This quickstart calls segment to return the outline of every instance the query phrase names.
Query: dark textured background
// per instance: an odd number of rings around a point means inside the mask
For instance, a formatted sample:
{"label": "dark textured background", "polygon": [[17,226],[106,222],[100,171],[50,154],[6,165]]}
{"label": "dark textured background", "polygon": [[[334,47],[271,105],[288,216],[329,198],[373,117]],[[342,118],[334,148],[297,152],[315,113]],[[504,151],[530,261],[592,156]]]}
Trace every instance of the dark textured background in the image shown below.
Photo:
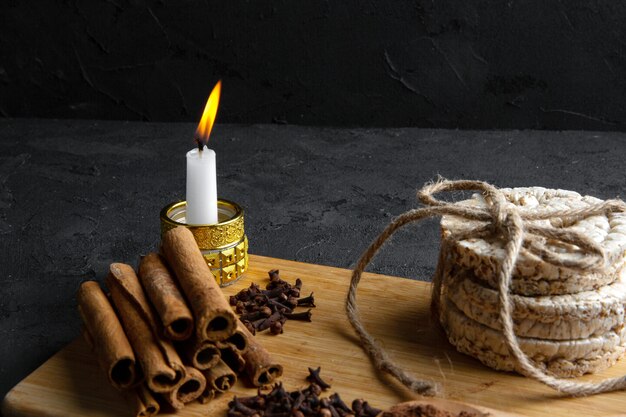
{"label": "dark textured background", "polygon": [[624,130],[626,119],[626,3],[606,0],[450,1],[416,0],[302,0],[208,1],[188,0],[175,2],[111,0],[27,1],[7,0],[0,2],[0,115],[9,116],[175,121],[196,121],[212,86],[220,77],[225,81],[220,122],[269,123],[356,126],[405,126],[471,128],[511,128]]}
{"label": "dark textured background", "polygon": [[[365,248],[393,217],[416,206],[415,190],[439,174],[449,178],[483,179],[500,186],[540,186],[570,189],[604,198],[622,195],[624,184],[623,164],[626,159],[626,134],[610,132],[465,131],[408,129],[343,129],[266,125],[216,125],[211,143],[218,155],[218,195],[241,203],[245,209],[251,253],[342,267],[351,267]],[[159,239],[159,211],[167,203],[184,199],[185,157],[196,124],[74,121],[12,120],[0,120],[0,397],[29,372],[79,334],[75,295],[80,282],[87,279],[102,280],[111,261],[136,263],[140,254],[156,249]],[[430,221],[422,227],[407,228],[374,262],[370,270],[411,278],[429,279],[434,269],[438,248],[437,221]]]}

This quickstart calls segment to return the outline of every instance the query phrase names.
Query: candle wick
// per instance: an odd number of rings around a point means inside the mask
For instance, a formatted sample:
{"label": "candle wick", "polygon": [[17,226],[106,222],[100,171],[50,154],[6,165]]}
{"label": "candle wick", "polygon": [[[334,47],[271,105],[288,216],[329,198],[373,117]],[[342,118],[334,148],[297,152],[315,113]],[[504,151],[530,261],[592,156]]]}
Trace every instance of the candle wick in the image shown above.
{"label": "candle wick", "polygon": [[195,138],[195,140],[197,144],[199,153],[201,157],[202,153],[204,145],[203,140],[202,142],[199,138]]}

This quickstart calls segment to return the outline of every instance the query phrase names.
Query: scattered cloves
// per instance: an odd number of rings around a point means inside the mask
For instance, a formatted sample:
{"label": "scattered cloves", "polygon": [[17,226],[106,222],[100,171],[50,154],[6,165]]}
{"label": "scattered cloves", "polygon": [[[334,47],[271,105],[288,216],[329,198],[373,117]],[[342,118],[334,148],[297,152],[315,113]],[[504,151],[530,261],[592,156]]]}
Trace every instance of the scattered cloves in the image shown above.
{"label": "scattered cloves", "polygon": [[245,397],[239,398],[240,402],[248,407],[256,409],[264,409],[265,407],[265,397],[259,394],[259,395],[251,397]]}
{"label": "scattered cloves", "polygon": [[303,312],[293,312],[296,308],[302,306],[315,307],[313,292],[307,297],[299,298],[303,280],[297,277],[294,286],[281,279],[278,270],[274,269],[268,272],[270,281],[264,291],[257,283],[251,283],[249,287],[230,297],[228,302],[235,307],[235,311],[240,315],[240,319],[251,333],[261,332],[269,329],[270,333],[277,335],[284,332],[284,324],[287,319],[303,321],[311,321],[312,314],[310,310]]}
{"label": "scattered cloves", "polygon": [[[321,417],[375,417],[379,411],[361,399],[353,401],[351,409],[336,392],[327,398],[319,398],[318,394],[321,390],[320,385],[313,381],[307,388],[290,392],[286,391],[281,383],[275,384],[268,392],[259,389],[256,396],[239,398],[235,397],[229,404],[228,416],[237,417]],[[320,369],[309,370],[319,378]]]}
{"label": "scattered cloves", "polygon": [[245,415],[250,416],[257,413],[256,412],[256,411],[251,408],[250,408],[241,402],[239,400],[237,396],[234,396],[231,406],[231,408],[244,414]]}

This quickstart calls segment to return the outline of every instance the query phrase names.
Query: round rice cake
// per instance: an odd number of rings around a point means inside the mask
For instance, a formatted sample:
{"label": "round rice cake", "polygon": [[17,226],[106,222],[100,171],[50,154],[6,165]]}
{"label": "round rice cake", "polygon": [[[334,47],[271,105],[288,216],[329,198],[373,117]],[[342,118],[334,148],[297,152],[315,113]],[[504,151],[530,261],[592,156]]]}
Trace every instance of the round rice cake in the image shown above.
{"label": "round rice cake", "polygon": [[[513,293],[524,295],[549,295],[568,294],[596,289],[611,283],[615,278],[614,274],[603,272],[581,273],[570,268],[554,266],[532,255],[528,255],[521,252],[517,260],[512,278],[511,289]],[[503,240],[496,238],[474,238],[458,241],[451,241],[450,235],[480,225],[479,221],[472,221],[456,216],[448,215],[441,218],[443,246],[448,262],[473,271],[477,277],[493,288],[497,288],[497,272],[505,255]],[[576,231],[594,240],[604,249],[607,255],[607,269],[623,260],[626,254],[626,213],[610,213],[606,215],[593,216],[566,225],[559,220],[539,220],[534,222],[539,225],[550,225]],[[581,209],[603,201],[594,197],[581,195],[572,191],[547,189],[540,187],[501,189],[508,203],[517,206],[521,210],[552,210]],[[568,250],[568,245],[544,240],[546,246],[555,251],[571,257],[581,256]],[[471,206],[487,207],[481,194],[476,194],[470,199],[459,203]]]}
{"label": "round rice cake", "polygon": [[[621,357],[625,350],[624,329],[617,332],[612,331],[603,335],[590,338],[564,341],[558,341],[518,337],[518,341],[521,348],[538,367],[557,377],[577,377],[585,374],[598,372],[611,366]],[[481,324],[466,316],[451,303],[447,300],[442,311],[441,322],[447,334],[449,341],[461,352],[476,358],[486,365],[497,370],[522,372],[509,352],[502,333]]]}
{"label": "round rice cake", "polygon": [[[623,261],[619,267],[619,278],[613,283],[595,290],[581,292],[569,295],[562,295],[531,297],[516,295],[509,296],[514,306],[512,311],[515,334],[525,337],[556,340],[582,339],[605,334],[611,331],[619,331],[624,327],[626,294],[626,269]],[[471,271],[454,268],[445,275],[444,282],[446,295],[451,302],[468,317],[495,330],[501,330],[499,315],[498,295],[497,291],[483,285]]]}

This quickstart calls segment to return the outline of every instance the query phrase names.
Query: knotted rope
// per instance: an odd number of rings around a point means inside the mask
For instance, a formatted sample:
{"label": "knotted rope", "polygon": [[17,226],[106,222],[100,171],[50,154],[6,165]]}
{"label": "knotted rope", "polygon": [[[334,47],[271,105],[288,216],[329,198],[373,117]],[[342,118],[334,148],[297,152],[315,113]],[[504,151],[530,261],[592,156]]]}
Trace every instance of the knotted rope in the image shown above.
{"label": "knotted rope", "polygon": [[[603,271],[607,268],[607,257],[602,247],[589,238],[571,229],[555,227],[551,224],[569,224],[593,216],[617,212],[626,212],[626,204],[620,200],[607,200],[581,208],[560,210],[548,209],[525,209],[508,203],[502,191],[487,183],[479,181],[455,181],[441,180],[426,185],[416,194],[425,207],[408,211],[395,218],[371,244],[362,255],[353,273],[346,301],[348,319],[360,337],[362,346],[379,370],[389,373],[413,391],[425,395],[436,395],[440,387],[432,380],[418,378],[396,365],[384,350],[367,331],[361,322],[360,314],[356,301],[356,293],[363,271],[386,241],[399,229],[409,224],[434,216],[452,215],[475,221],[477,225],[450,236],[449,241],[486,237],[499,238],[504,244],[505,256],[497,271],[499,316],[504,337],[509,350],[522,373],[570,396],[583,396],[626,388],[626,376],[608,379],[598,382],[579,382],[553,377],[537,367],[521,349],[513,330],[512,309],[509,292],[513,270],[520,253],[525,252],[539,257],[544,261],[558,267],[566,267],[580,272]],[[470,206],[456,202],[446,202],[435,199],[434,194],[452,191],[481,191],[486,204],[482,207]],[[438,318],[445,260],[442,249],[433,281],[432,308]],[[567,253],[555,252],[545,245],[546,239],[576,246]],[[550,225],[538,225],[536,220],[550,220]]]}

